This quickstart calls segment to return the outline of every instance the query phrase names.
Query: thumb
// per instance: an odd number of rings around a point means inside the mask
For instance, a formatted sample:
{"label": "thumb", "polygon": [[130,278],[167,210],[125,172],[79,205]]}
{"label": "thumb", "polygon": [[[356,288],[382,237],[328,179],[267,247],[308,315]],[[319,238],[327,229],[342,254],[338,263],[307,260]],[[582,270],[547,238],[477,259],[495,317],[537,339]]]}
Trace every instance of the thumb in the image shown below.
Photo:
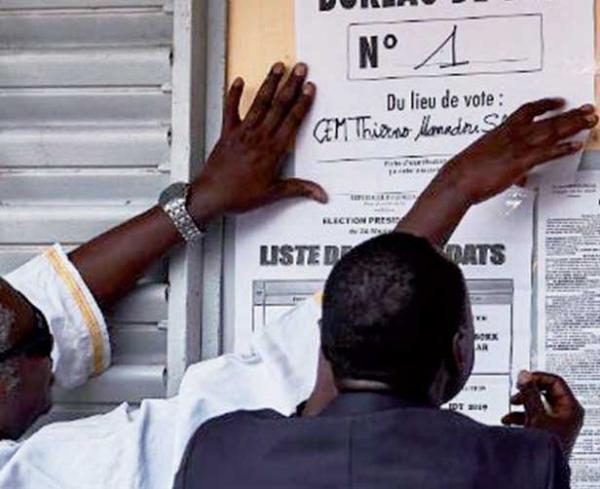
{"label": "thumb", "polygon": [[326,192],[321,186],[314,182],[293,178],[282,181],[275,185],[270,195],[270,200],[274,202],[285,199],[296,198],[307,198],[323,204],[328,203],[328,196]]}
{"label": "thumb", "polygon": [[526,414],[522,412],[513,412],[504,416],[501,421],[503,425],[508,426],[525,426],[526,422]]}

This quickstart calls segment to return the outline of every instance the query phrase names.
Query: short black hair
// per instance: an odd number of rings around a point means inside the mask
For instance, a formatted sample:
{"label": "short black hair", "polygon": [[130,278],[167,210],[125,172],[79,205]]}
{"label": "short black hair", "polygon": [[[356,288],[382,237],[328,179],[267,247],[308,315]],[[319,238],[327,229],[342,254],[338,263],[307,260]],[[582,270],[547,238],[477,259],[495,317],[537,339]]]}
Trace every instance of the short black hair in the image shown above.
{"label": "short black hair", "polygon": [[377,237],[353,249],[335,266],[327,281],[324,293],[321,337],[323,352],[332,365],[336,380],[351,379],[368,380],[386,383],[398,394],[409,400],[421,401],[426,400],[431,386],[442,363],[452,353],[452,340],[465,319],[466,285],[460,269],[441,254],[427,240],[403,233],[394,233]]}

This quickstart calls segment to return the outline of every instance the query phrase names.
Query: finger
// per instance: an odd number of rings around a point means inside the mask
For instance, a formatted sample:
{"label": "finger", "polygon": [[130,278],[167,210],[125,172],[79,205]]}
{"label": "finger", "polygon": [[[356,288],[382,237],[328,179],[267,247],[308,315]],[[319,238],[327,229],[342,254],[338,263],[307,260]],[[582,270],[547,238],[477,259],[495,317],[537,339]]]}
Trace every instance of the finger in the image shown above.
{"label": "finger", "polygon": [[501,421],[503,425],[508,426],[525,426],[527,419],[525,413],[521,412],[514,412],[508,414],[503,417]]}
{"label": "finger", "polygon": [[517,405],[515,406],[523,405],[524,403],[524,395],[520,392],[518,392],[510,398],[510,401],[512,405]]}
{"label": "finger", "polygon": [[584,142],[567,142],[545,148],[540,148],[539,150],[532,152],[531,160],[526,163],[529,169],[576,153],[582,150],[584,146]]}
{"label": "finger", "polygon": [[295,68],[282,89],[281,89],[264,121],[263,126],[264,130],[270,134],[275,132],[298,98],[300,94],[308,72],[306,64],[300,63]]}
{"label": "finger", "polygon": [[263,83],[256,97],[253,102],[247,115],[243,122],[246,125],[251,127],[260,123],[270,108],[280,82],[285,72],[285,65],[280,62],[273,65],[269,74]]}
{"label": "finger", "polygon": [[302,93],[284,120],[276,134],[276,136],[279,140],[282,148],[288,147],[297,133],[300,127],[307,115],[313,103],[316,92],[316,88],[314,84],[308,83],[302,88]]}
{"label": "finger", "polygon": [[597,125],[599,121],[598,117],[594,112],[595,108],[592,106],[586,106],[533,124],[533,132],[530,138],[531,145],[541,145],[551,143],[555,143],[574,136],[582,131],[591,129]]}
{"label": "finger", "polygon": [[540,391],[534,383],[530,383],[519,387],[522,396],[523,404],[525,408],[527,419],[530,420],[546,415],[546,411],[542,400]]}
{"label": "finger", "polygon": [[566,102],[563,98],[547,98],[525,104],[516,111],[507,119],[506,124],[513,124],[530,123],[536,118],[550,111],[559,110],[565,106]]}
{"label": "finger", "polygon": [[236,78],[229,91],[226,102],[223,121],[223,129],[231,129],[238,126],[241,122],[239,112],[239,108],[244,86],[244,80],[241,78]]}
{"label": "finger", "polygon": [[279,182],[274,188],[270,196],[270,201],[273,202],[293,198],[308,198],[323,204],[327,203],[328,199],[328,196],[325,190],[319,185],[314,182],[300,179],[289,179]]}
{"label": "finger", "polygon": [[566,400],[577,402],[576,398],[569,386],[564,379],[559,376],[543,372],[535,372],[531,374],[532,382],[536,385],[538,389],[544,392],[546,398],[551,406],[561,401]]}

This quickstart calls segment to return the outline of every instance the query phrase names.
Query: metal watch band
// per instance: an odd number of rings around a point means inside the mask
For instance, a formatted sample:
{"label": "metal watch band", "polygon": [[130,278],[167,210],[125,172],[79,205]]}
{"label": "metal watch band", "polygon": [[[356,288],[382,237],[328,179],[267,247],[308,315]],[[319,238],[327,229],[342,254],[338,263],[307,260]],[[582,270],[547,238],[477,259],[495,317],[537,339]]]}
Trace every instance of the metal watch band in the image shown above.
{"label": "metal watch band", "polygon": [[186,242],[191,243],[202,239],[205,233],[199,229],[188,212],[186,206],[186,198],[175,198],[166,203],[162,207]]}

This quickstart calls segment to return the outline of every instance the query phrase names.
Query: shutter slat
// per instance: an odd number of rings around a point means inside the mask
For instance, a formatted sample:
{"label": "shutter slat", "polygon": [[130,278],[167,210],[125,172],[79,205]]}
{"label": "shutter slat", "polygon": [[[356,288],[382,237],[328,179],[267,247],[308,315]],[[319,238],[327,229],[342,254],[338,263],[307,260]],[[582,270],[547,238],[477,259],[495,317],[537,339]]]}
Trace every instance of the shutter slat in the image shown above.
{"label": "shutter slat", "polygon": [[160,365],[164,366],[166,363],[167,333],[165,329],[159,328],[158,324],[151,324],[128,323],[124,324],[117,324],[111,325],[110,330],[112,349],[113,365]]}
{"label": "shutter slat", "polygon": [[18,10],[33,9],[82,8],[102,8],[113,7],[117,8],[138,7],[155,7],[162,8],[166,5],[165,0],[0,0],[0,10],[5,9],[20,9]]}
{"label": "shutter slat", "polygon": [[165,397],[164,376],[164,366],[114,366],[109,369],[100,376],[92,379],[82,387],[69,392],[56,387],[54,391],[55,402],[64,403],[112,403],[116,404],[124,402],[140,402],[144,399]]}
{"label": "shutter slat", "polygon": [[153,170],[101,170],[73,172],[42,170],[6,172],[0,179],[0,202],[5,206],[23,206],[25,210],[34,202],[37,210],[42,204],[55,205],[63,205],[67,208],[86,205],[101,206],[151,206],[156,203],[160,193],[169,183],[169,175]]}
{"label": "shutter slat", "polygon": [[59,87],[82,86],[160,86],[170,82],[170,49],[166,47],[155,48],[105,49],[82,49],[31,51],[0,51],[0,87]]}
{"label": "shutter slat", "polygon": [[0,119],[0,129],[13,127],[24,128],[53,126],[108,125],[132,126],[139,125],[155,126],[168,123],[170,119],[171,103],[170,94],[157,89],[134,88],[126,89],[91,89],[75,88],[73,89],[44,89],[0,90],[0,107],[2,107],[2,115]]}
{"label": "shutter slat", "polygon": [[159,323],[167,320],[168,315],[167,300],[167,292],[168,288],[166,284],[145,284],[137,287],[108,314],[108,322],[114,325],[117,323]]}
{"label": "shutter slat", "polygon": [[135,46],[144,46],[171,45],[173,31],[172,16],[162,11],[124,11],[107,12],[91,10],[84,12],[77,11],[72,13],[61,11],[55,12],[51,11],[16,12],[8,11],[0,12],[0,50],[49,49],[60,47]]}
{"label": "shutter slat", "polygon": [[146,207],[132,206],[120,206],[91,208],[87,207],[38,207],[32,206],[27,208],[21,207],[0,207],[0,244],[44,244],[58,242],[69,244],[85,242],[144,211]]}
{"label": "shutter slat", "polygon": [[138,126],[122,127],[84,127],[28,128],[8,130],[0,130],[0,168],[12,167],[16,168],[51,167],[150,167],[167,166],[170,157],[169,134],[169,125],[151,127]]}

